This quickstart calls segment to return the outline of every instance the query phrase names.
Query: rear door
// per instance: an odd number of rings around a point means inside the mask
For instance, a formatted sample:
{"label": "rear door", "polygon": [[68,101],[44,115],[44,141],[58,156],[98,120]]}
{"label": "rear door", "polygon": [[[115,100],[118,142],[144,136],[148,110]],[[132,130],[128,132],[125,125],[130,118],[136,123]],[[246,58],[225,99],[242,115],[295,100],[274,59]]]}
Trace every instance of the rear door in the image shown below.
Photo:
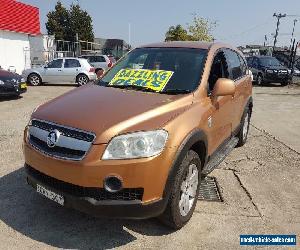
{"label": "rear door", "polygon": [[65,83],[66,82],[75,82],[77,76],[80,70],[81,66],[79,60],[75,59],[65,59],[63,73]]}
{"label": "rear door", "polygon": [[44,69],[44,73],[42,77],[44,82],[59,82],[63,81],[64,78],[63,73],[63,59],[56,59],[52,61],[48,63],[48,64]]}
{"label": "rear door", "polygon": [[235,94],[232,101],[233,103],[231,114],[232,128],[234,132],[239,127],[240,123],[245,107],[247,101],[249,97],[249,91],[251,88],[251,84],[252,84],[250,75],[247,74],[247,70],[248,68],[245,59],[237,52],[226,48],[225,53],[228,64],[229,76],[230,80],[231,78],[235,83],[236,89]]}

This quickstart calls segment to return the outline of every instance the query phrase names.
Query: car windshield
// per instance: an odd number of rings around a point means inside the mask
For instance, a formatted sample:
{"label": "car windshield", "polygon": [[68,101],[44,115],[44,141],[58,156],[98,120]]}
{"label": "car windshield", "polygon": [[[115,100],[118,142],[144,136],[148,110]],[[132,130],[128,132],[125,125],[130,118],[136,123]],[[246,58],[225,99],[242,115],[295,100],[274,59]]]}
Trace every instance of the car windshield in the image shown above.
{"label": "car windshield", "polygon": [[203,49],[185,48],[140,48],[134,50],[126,55],[110,70],[106,74],[98,83],[100,86],[127,88],[142,91],[151,91],[155,92],[176,94],[177,93],[187,93],[195,90],[198,86],[202,73],[207,51]]}
{"label": "car windshield", "polygon": [[272,57],[262,57],[261,59],[260,57],[260,61],[261,65],[266,66],[282,66],[278,60],[276,58]]}

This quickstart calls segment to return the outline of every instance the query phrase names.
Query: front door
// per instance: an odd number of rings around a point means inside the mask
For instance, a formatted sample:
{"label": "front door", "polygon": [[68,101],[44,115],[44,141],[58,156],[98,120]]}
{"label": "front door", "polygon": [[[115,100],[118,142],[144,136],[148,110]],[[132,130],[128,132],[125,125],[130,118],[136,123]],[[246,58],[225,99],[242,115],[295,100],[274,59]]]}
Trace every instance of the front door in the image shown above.
{"label": "front door", "polygon": [[47,82],[51,82],[55,83],[58,82],[62,82],[64,77],[63,76],[63,70],[62,65],[63,67],[63,59],[56,59],[48,63],[48,65],[44,68],[43,81]]}
{"label": "front door", "polygon": [[208,137],[210,147],[208,151],[210,155],[211,154],[216,151],[221,144],[231,137],[232,130],[232,119],[233,105],[232,96],[227,96],[213,97],[211,94],[216,83],[219,78],[229,78],[229,74],[228,69],[226,58],[223,50],[219,50],[214,59],[211,69],[208,85],[208,91],[210,107],[210,116],[208,119],[209,139]]}

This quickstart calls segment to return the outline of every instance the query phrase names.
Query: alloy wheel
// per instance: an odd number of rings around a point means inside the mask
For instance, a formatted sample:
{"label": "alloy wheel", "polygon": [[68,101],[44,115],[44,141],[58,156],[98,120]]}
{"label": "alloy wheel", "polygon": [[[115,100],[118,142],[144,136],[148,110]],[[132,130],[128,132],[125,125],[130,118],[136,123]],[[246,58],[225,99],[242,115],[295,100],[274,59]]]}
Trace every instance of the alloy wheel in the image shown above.
{"label": "alloy wheel", "polygon": [[188,171],[186,176],[182,182],[180,190],[180,194],[179,207],[180,213],[182,216],[186,216],[189,212],[191,209],[193,205],[195,200],[198,186],[198,175],[199,175],[197,167],[195,164],[190,164],[188,168]]}

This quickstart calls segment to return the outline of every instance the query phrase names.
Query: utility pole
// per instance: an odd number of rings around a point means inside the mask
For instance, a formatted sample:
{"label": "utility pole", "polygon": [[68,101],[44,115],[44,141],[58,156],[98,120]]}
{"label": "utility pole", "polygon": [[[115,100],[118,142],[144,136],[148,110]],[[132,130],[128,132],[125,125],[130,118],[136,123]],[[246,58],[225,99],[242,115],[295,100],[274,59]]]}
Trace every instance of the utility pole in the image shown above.
{"label": "utility pole", "polygon": [[263,46],[265,47],[267,44],[267,36],[266,34],[264,38],[264,42]]}
{"label": "utility pole", "polygon": [[294,19],[293,23],[293,27],[291,41],[290,49],[291,49],[293,41],[295,28],[296,22],[299,20],[295,19]]}
{"label": "utility pole", "polygon": [[274,38],[273,53],[274,53],[277,41],[277,39],[279,31],[280,19],[285,17],[288,15],[284,14],[280,14],[282,13],[277,14],[275,13],[274,12],[273,17],[276,17],[277,19],[276,31],[275,34]]}

